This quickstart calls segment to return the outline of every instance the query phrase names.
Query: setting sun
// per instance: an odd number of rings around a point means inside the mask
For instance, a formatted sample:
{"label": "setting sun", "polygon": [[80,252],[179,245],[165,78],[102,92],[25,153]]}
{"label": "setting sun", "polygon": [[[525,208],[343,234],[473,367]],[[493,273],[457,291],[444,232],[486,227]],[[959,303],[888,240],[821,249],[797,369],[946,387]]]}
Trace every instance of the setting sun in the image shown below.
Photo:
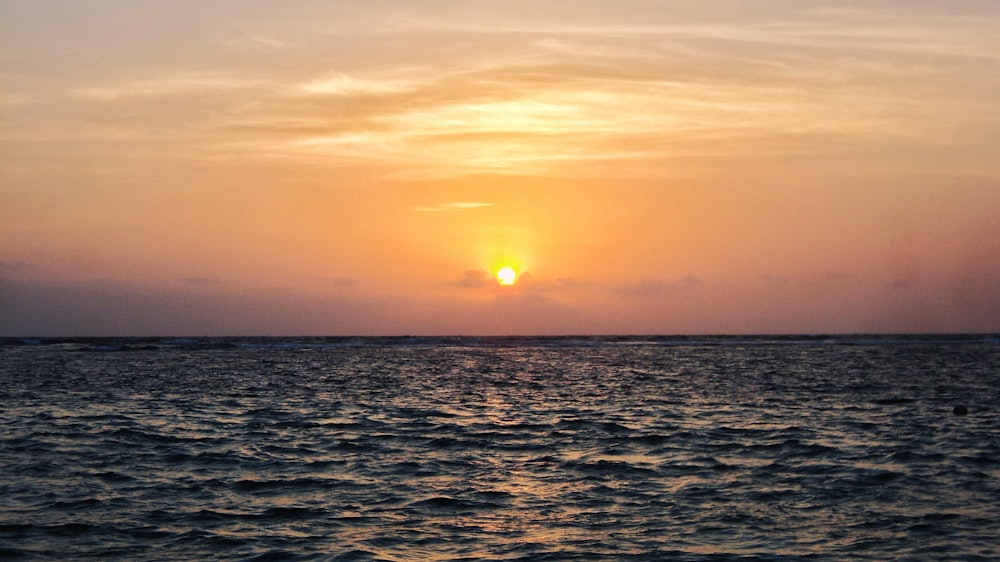
{"label": "setting sun", "polygon": [[508,1],[469,3],[414,0],[403,2],[83,2],[0,2],[0,336],[133,335],[470,335],[890,332],[999,332],[1000,328],[1000,117],[996,101],[1000,78],[1000,1],[910,2],[792,2]]}
{"label": "setting sun", "polygon": [[498,271],[496,276],[499,283],[506,286],[513,285],[517,278],[517,274],[512,267],[503,267]]}

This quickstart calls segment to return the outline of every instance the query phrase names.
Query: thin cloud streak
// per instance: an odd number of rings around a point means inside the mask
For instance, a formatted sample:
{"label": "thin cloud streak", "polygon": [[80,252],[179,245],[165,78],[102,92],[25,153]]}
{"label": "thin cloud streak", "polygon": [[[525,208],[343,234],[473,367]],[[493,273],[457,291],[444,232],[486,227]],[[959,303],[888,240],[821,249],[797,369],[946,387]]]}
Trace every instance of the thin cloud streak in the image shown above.
{"label": "thin cloud streak", "polygon": [[[417,169],[431,165],[445,175],[485,170],[513,173],[566,172],[566,163],[613,161],[623,157],[606,148],[648,138],[650,151],[625,153],[625,159],[654,159],[679,153],[710,154],[698,141],[718,145],[726,137],[753,151],[770,144],[775,135],[835,134],[867,143],[871,138],[926,137],[934,132],[915,129],[911,113],[929,111],[913,104],[912,92],[892,85],[872,89],[870,75],[895,74],[897,81],[926,80],[927,69],[915,68],[907,75],[906,66],[848,65],[839,61],[833,71],[842,73],[850,89],[829,90],[828,76],[815,73],[830,57],[827,51],[841,36],[832,34],[811,53],[749,52],[744,76],[731,76],[732,60],[717,71],[703,62],[720,63],[732,56],[730,49],[702,41],[743,40],[733,28],[708,29],[694,26],[681,33],[675,28],[575,29],[573,34],[585,36],[577,50],[568,42],[539,39],[541,48],[533,57],[472,64],[467,72],[424,70],[422,81],[359,79],[341,74],[327,90],[330,95],[354,97],[363,102],[375,94],[385,102],[352,114],[353,123],[329,121],[330,133],[276,144],[261,143],[267,152],[306,153],[341,158],[380,161]],[[586,34],[629,38],[616,54],[614,47],[595,57]],[[650,46],[646,35],[656,33],[701,41],[696,49],[679,50],[672,44]],[[493,91],[518,93],[499,100],[483,96],[479,84],[490,84]],[[788,36],[788,25],[760,32],[762,37]],[[844,31],[844,36],[881,36],[876,32]],[[508,135],[509,141],[497,146],[496,135]],[[626,59],[635,72],[620,72]],[[849,51],[857,47],[845,42],[841,47]],[[788,45],[773,38],[766,44]],[[545,27],[539,34],[559,31]],[[573,149],[564,148],[571,137]],[[280,114],[270,120],[281,123]],[[322,121],[313,126],[322,131]]]}
{"label": "thin cloud streak", "polygon": [[[119,316],[169,293],[163,305],[229,299],[215,310],[232,320],[202,325],[235,329],[241,303],[261,305],[254,325],[292,301],[314,329],[401,332],[483,329],[482,317],[504,318],[490,330],[577,329],[603,331],[950,329],[996,327],[999,276],[996,217],[1000,215],[1000,104],[1000,12],[992,1],[829,3],[813,0],[670,2],[627,0],[617,3],[509,0],[376,2],[202,3],[22,2],[0,6],[0,90],[0,270],[21,326],[37,326],[33,308],[61,317],[55,301],[85,323],[97,302],[110,304]],[[529,271],[512,287],[499,287],[491,274],[505,263]],[[125,306],[114,304],[114,287],[128,285],[133,294]],[[282,313],[282,328],[293,325],[295,315]]]}
{"label": "thin cloud streak", "polygon": [[494,206],[494,203],[480,202],[453,202],[449,203],[444,203],[428,206],[415,207],[410,210],[414,212],[437,212],[456,211],[477,209]]}
{"label": "thin cloud streak", "polygon": [[171,75],[156,76],[144,79],[130,80],[103,86],[89,86],[78,88],[73,92],[78,96],[106,102],[113,102],[131,98],[196,96],[214,92],[256,87],[262,85],[262,81],[229,76],[215,75],[211,73],[178,73]]}
{"label": "thin cloud streak", "polygon": [[[717,156],[722,145],[731,156],[784,149],[775,138],[837,135],[844,144],[907,138],[919,144],[941,139],[940,121],[920,118],[940,110],[939,94],[915,100],[914,89],[948,90],[953,78],[928,87],[944,69],[913,58],[908,50],[939,44],[938,51],[976,58],[997,57],[996,40],[986,41],[972,18],[937,13],[890,20],[871,10],[812,11],[806,7],[792,14],[759,16],[747,21],[625,25],[614,20],[604,25],[540,21],[514,15],[489,22],[442,16],[441,21],[395,20],[391,27],[417,45],[441,40],[441,33],[451,33],[482,48],[448,55],[450,64],[429,65],[415,56],[399,53],[380,68],[359,66],[338,69],[302,67],[293,81],[261,78],[263,72],[236,68],[179,71],[175,66],[150,75],[73,88],[75,95],[98,102],[159,98],[190,99],[213,117],[207,122],[190,124],[176,132],[193,140],[191,148],[217,154],[241,153],[293,159],[336,158],[344,163],[392,165],[394,177],[446,177],[482,171],[511,174],[592,174],[615,162],[628,161],[631,175],[659,176],[662,158],[694,161]],[[869,55],[878,48],[898,48],[902,58],[882,66]],[[526,37],[513,48],[488,36],[513,34]],[[81,134],[63,131],[57,134],[75,139],[98,132],[83,123]],[[369,32],[360,27],[355,33],[383,38],[385,31]],[[241,141],[222,140],[234,130],[243,132]],[[322,34],[301,37],[303,45],[322,39]],[[224,96],[213,101],[202,99],[207,92]],[[487,38],[464,36],[474,30]],[[611,148],[645,146],[644,150]]]}

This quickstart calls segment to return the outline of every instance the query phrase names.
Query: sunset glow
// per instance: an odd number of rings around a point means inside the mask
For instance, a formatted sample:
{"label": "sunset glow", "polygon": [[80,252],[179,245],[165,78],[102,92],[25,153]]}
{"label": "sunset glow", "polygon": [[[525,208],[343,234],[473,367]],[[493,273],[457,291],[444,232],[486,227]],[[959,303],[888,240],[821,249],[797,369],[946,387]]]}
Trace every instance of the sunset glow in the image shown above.
{"label": "sunset glow", "polygon": [[512,285],[515,283],[517,276],[516,272],[510,267],[502,267],[497,273],[497,278],[498,282],[502,285]]}
{"label": "sunset glow", "polygon": [[261,3],[181,2],[0,2],[0,334],[314,334],[926,332],[1000,331],[1000,112],[1000,10],[995,3],[798,3],[518,2]]}

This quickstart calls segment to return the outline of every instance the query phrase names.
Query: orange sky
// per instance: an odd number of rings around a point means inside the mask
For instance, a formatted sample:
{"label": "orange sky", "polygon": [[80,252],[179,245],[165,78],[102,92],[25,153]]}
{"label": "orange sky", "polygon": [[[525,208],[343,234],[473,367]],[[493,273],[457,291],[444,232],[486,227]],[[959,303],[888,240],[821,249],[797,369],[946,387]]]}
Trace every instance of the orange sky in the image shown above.
{"label": "orange sky", "polygon": [[[1000,331],[1000,4],[991,1],[907,2],[408,1],[404,2],[106,1],[0,2],[0,335],[609,334]],[[500,287],[493,276],[505,264],[521,274],[515,286]]]}

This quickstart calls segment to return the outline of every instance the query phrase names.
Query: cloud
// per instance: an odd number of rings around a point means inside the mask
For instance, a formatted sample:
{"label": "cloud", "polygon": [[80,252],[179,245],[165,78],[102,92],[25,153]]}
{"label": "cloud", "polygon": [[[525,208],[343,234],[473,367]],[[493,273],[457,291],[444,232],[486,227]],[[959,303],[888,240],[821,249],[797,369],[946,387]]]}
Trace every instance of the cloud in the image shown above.
{"label": "cloud", "polygon": [[268,34],[262,33],[247,33],[240,35],[226,38],[221,40],[220,44],[228,48],[235,49],[246,49],[272,51],[281,51],[289,49],[295,46],[295,44]]}
{"label": "cloud", "polygon": [[[482,37],[491,35],[505,37],[538,38],[535,42],[559,50],[573,49],[574,43],[599,43],[602,49],[582,51],[592,55],[604,54],[616,45],[650,42],[651,38],[661,39],[655,45],[693,44],[690,49],[696,52],[710,48],[713,43],[740,44],[745,50],[756,45],[769,45],[785,48],[851,48],[878,49],[905,53],[922,52],[959,56],[996,58],[982,27],[984,18],[993,15],[989,10],[976,16],[977,9],[967,5],[964,12],[926,2],[922,7],[910,2],[904,12],[880,7],[856,7],[816,8],[805,2],[791,10],[784,8],[769,9],[758,4],[731,4],[721,17],[716,9],[688,9],[682,18],[674,9],[622,10],[620,3],[609,3],[608,7],[589,10],[589,17],[575,21],[540,10],[532,9],[529,17],[507,17],[485,24],[480,19],[448,18],[436,13],[434,19],[414,17],[405,22],[406,28],[431,32],[459,34],[473,32]],[[639,18],[622,18],[623,13],[640,14]],[[598,25],[587,21],[606,20]]]}
{"label": "cloud", "polygon": [[340,96],[373,95],[393,94],[411,91],[417,88],[419,84],[415,81],[404,79],[386,79],[382,80],[361,78],[341,73],[337,73],[330,76],[301,84],[298,88],[303,92],[309,94],[320,94]]}
{"label": "cloud", "polygon": [[541,279],[534,278],[529,272],[525,272],[518,277],[517,286],[522,287],[529,291],[544,293],[566,290],[575,289],[585,286],[578,280],[571,278]]}
{"label": "cloud", "polygon": [[[170,104],[178,96],[190,97],[208,120],[186,123],[221,153],[246,151],[284,157],[317,158],[365,165],[374,161],[396,163],[398,177],[454,176],[484,169],[498,173],[552,172],[645,175],[680,173],[677,160],[714,152],[751,153],[764,149],[823,152],[808,142],[775,143],[786,137],[802,142],[812,135],[893,140],[899,134],[929,128],[927,117],[947,99],[950,119],[979,113],[991,120],[992,98],[973,103],[961,86],[972,80],[978,92],[990,60],[997,61],[991,12],[968,6],[946,10],[929,6],[816,8],[812,2],[793,7],[729,5],[721,17],[714,8],[637,4],[581,7],[570,14],[558,7],[482,6],[482,10],[432,9],[418,2],[404,7],[315,7],[296,17],[262,7],[248,8],[246,24],[195,18],[191,29],[211,30],[212,43],[238,47],[244,56],[190,60],[191,46],[168,50],[169,61],[159,61],[160,41],[131,45],[128,60],[156,59],[156,66],[125,67],[112,79],[60,88],[91,100]],[[3,96],[30,99],[39,87],[27,80]],[[968,55],[968,66],[916,55],[922,54]],[[164,116],[163,108],[150,106],[126,115]],[[142,132],[142,120],[116,117],[122,125]],[[140,28],[129,30],[129,36],[162,31]],[[245,133],[217,139],[211,135],[233,130]],[[924,130],[931,143],[947,137]]]}
{"label": "cloud", "polygon": [[19,260],[0,260],[0,272],[7,273],[16,273],[34,270],[35,266],[31,263]]}
{"label": "cloud", "polygon": [[462,278],[450,285],[470,289],[494,288],[498,297],[511,298],[516,298],[532,296],[543,298],[543,294],[580,288],[585,284],[571,278],[544,279],[534,277],[531,273],[526,271],[518,274],[516,281],[513,285],[507,286],[500,285],[496,278],[486,270],[480,269],[472,269],[464,272]]}
{"label": "cloud", "polygon": [[452,285],[464,288],[484,288],[496,284],[495,279],[485,270],[480,269],[476,270],[466,270],[460,280],[452,283]]}
{"label": "cloud", "polygon": [[633,284],[616,287],[615,292],[626,296],[646,298],[655,297],[664,293],[681,290],[688,290],[696,288],[703,284],[702,278],[688,274],[675,281],[666,281],[654,278],[645,278]]}
{"label": "cloud", "polygon": [[438,212],[476,209],[493,206],[493,203],[481,202],[452,202],[450,203],[443,203],[434,205],[415,207],[410,210],[414,212]]}
{"label": "cloud", "polygon": [[771,283],[786,284],[791,280],[788,275],[767,273],[760,276],[760,281],[767,283]]}
{"label": "cloud", "polygon": [[[369,28],[356,22],[382,12],[377,8],[347,12],[342,33],[303,34],[300,49],[285,56],[331,51],[331,37],[349,35],[358,47],[275,73],[264,94],[210,107],[213,128],[243,132],[238,143],[219,143],[219,152],[258,151],[269,156],[323,160],[362,166],[378,163],[385,174],[395,178],[442,178],[480,172],[650,176],[685,174],[683,164],[718,166],[718,156],[824,154],[829,142],[845,148],[917,137],[932,143],[943,142],[940,128],[989,114],[991,101],[962,88],[987,72],[960,70],[926,54],[970,53],[969,69],[988,66],[993,41],[976,20],[921,6],[895,14],[882,9],[745,8],[734,5],[722,17],[700,8],[661,8],[643,4],[632,9],[589,7],[570,18],[560,9],[505,10],[488,17],[458,9],[428,12],[418,4]],[[115,90],[90,92],[104,97],[190,89],[192,84],[169,79],[163,83],[135,82]],[[947,120],[927,120],[926,114],[940,114],[940,100],[950,100]],[[242,39],[265,45],[275,40],[262,34]],[[373,60],[356,59],[352,52],[384,53]],[[387,33],[394,33],[395,49],[383,44]],[[430,206],[420,211],[446,210]]]}
{"label": "cloud", "polygon": [[342,298],[327,296],[319,297],[293,291],[277,290],[214,294],[187,290],[161,291],[110,281],[72,282],[44,281],[8,281],[0,284],[0,336],[108,336],[289,335],[349,335],[398,333],[397,315],[408,306],[408,302],[383,298]]}
{"label": "cloud", "polygon": [[212,278],[204,277],[195,276],[183,278],[180,280],[184,283],[192,285],[217,285],[221,283],[221,280],[217,278]]}
{"label": "cloud", "polygon": [[142,79],[124,81],[112,84],[77,88],[74,93],[80,97],[108,102],[119,101],[125,99],[199,95],[210,92],[239,90],[260,85],[262,82],[233,76],[204,73],[176,73]]}
{"label": "cloud", "polygon": [[690,288],[702,285],[703,281],[700,277],[693,275],[689,274],[682,277],[680,281],[680,286],[683,288]]}

